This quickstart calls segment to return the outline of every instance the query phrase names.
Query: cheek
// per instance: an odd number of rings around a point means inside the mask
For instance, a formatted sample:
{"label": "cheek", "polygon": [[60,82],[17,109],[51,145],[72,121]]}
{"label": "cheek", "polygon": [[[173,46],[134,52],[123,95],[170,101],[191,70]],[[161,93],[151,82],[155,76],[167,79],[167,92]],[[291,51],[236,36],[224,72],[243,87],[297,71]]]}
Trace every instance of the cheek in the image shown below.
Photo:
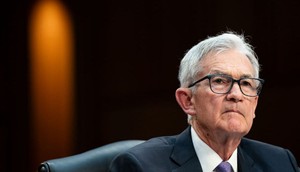
{"label": "cheek", "polygon": [[197,97],[197,99],[195,99],[196,110],[197,112],[197,116],[201,116],[201,118],[213,118],[213,116],[217,116],[222,108],[222,99],[219,98],[214,95],[213,96],[208,93],[204,94],[201,94],[204,96],[200,97]]}

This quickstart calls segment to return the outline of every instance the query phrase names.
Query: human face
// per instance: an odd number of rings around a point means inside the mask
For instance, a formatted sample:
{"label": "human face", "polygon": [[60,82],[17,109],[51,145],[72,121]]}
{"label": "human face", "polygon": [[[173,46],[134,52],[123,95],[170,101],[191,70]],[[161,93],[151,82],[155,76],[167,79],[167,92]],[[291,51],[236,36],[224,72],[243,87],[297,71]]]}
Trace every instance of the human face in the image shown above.
{"label": "human face", "polygon": [[[209,86],[209,80],[207,79],[198,84],[194,93],[191,99],[194,109],[194,114],[191,114],[196,121],[194,121],[193,126],[202,135],[206,137],[221,136],[232,136],[241,137],[245,135],[250,131],[253,121],[258,100],[258,96],[254,97],[250,97],[243,95],[237,83],[234,84],[230,92],[226,94],[216,94],[212,92]],[[199,76],[199,78],[203,77],[209,74],[215,74],[217,73],[229,75],[235,79],[239,79],[242,77],[254,77],[254,70],[248,58],[243,54],[234,50],[230,50],[217,54],[210,54],[202,60],[200,65],[205,66]]]}

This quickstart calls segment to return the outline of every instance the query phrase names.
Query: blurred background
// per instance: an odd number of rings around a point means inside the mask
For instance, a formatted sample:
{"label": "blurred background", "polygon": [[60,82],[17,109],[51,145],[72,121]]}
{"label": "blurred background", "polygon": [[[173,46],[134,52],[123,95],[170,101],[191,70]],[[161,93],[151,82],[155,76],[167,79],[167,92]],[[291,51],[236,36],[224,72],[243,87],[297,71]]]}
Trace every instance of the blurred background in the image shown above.
{"label": "blurred background", "polygon": [[300,163],[300,131],[298,106],[300,94],[298,80],[300,72],[299,61],[300,1],[261,0],[245,1],[232,0],[228,1],[194,0],[184,1],[134,0],[125,1],[117,0],[86,1],[70,0],[31,0],[23,1],[12,0],[2,2],[1,19],[1,39],[0,88],[1,92],[0,151],[0,171],[35,171],[41,161],[76,154],[115,141],[127,139],[147,139],[157,136],[177,134],[187,127],[186,116],[178,106],[174,94],[179,84],[177,77],[178,65],[185,52],[195,44],[206,37],[228,30],[233,30],[248,36],[250,42],[255,48],[262,66],[261,78],[266,80],[259,102],[253,127],[248,137],[285,147],[292,151]]}

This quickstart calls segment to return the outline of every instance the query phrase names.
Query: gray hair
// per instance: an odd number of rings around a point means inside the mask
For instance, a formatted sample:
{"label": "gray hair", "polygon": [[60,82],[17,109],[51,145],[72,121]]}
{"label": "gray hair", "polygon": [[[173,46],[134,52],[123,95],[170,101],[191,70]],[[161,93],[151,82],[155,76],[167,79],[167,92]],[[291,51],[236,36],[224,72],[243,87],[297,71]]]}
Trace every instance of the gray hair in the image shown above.
{"label": "gray hair", "polygon": [[[202,66],[200,65],[200,61],[210,53],[215,53],[217,54],[225,51],[232,50],[236,50],[246,55],[250,61],[253,67],[254,71],[254,77],[259,77],[260,67],[256,53],[255,54],[254,49],[246,40],[243,34],[238,34],[229,31],[213,37],[209,37],[206,39],[200,42],[191,48],[185,55],[181,61],[180,65],[179,70],[178,78],[180,83],[180,87],[188,87],[195,80],[197,76],[202,70]],[[188,113],[188,124],[192,118]]]}
{"label": "gray hair", "polygon": [[221,52],[234,49],[246,55],[250,61],[253,67],[255,72],[253,77],[259,77],[260,67],[258,62],[258,58],[251,45],[246,42],[244,35],[239,35],[232,32],[228,32],[212,37],[208,37],[208,38],[200,42],[191,48],[185,55],[181,61],[179,69],[178,79],[179,79],[181,87],[186,87],[193,82],[196,78],[198,74],[202,69],[203,66],[199,65],[201,60],[209,53],[221,53]]}

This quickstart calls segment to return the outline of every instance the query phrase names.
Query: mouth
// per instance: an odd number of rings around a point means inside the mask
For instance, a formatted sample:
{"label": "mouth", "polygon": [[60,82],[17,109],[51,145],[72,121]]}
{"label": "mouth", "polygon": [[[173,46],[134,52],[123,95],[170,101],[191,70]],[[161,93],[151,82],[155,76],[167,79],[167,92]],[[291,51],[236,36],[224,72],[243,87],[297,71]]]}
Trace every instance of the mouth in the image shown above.
{"label": "mouth", "polygon": [[243,115],[240,111],[236,110],[227,110],[223,113],[231,113],[236,114]]}

